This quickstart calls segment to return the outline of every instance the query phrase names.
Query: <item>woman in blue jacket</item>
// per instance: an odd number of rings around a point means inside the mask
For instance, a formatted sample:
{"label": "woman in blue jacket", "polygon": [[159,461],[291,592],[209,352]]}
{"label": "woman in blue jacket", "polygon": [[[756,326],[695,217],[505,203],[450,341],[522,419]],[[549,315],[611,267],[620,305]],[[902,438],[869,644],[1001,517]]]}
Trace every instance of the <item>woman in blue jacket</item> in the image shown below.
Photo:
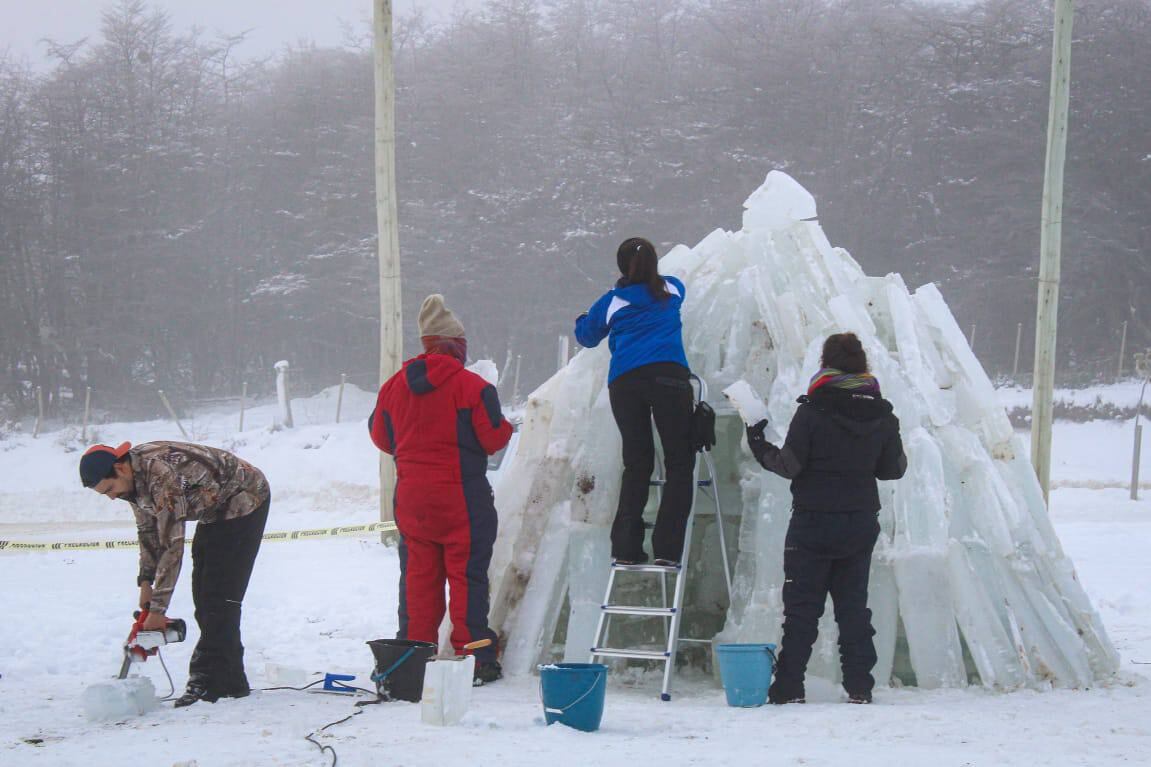
{"label": "woman in blue jacket", "polygon": [[576,320],[575,335],[581,346],[594,347],[607,337],[611,356],[608,384],[612,412],[621,434],[624,470],[616,515],[611,534],[613,558],[620,564],[645,563],[643,513],[648,497],[655,455],[651,424],[654,419],[664,453],[665,483],[652,541],[655,564],[676,566],[681,558],[687,519],[691,510],[695,453],[691,446],[690,425],[694,402],[689,369],[683,345],[680,311],[686,290],[679,278],[660,276],[655,247],[644,238],[632,238],[621,243],[616,255],[621,276],[616,285]]}

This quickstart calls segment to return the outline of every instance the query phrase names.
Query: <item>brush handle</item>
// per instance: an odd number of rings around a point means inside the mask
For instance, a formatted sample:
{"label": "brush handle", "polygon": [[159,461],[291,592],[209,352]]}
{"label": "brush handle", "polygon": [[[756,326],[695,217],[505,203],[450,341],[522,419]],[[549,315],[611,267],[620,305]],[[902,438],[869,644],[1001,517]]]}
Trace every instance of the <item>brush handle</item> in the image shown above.
{"label": "brush handle", "polygon": [[474,641],[463,646],[463,650],[472,650],[490,646],[492,643],[492,639],[488,638]]}

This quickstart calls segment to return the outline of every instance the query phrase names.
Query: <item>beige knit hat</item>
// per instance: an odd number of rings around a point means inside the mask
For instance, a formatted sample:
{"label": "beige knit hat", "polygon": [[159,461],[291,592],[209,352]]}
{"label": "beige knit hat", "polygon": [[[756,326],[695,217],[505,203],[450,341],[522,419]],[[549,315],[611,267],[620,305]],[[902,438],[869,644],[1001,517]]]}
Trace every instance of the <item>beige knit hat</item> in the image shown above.
{"label": "beige knit hat", "polygon": [[465,338],[465,331],[463,326],[452,312],[445,306],[444,297],[440,294],[431,294],[424,300],[419,311],[418,322],[420,336],[436,336],[450,338]]}

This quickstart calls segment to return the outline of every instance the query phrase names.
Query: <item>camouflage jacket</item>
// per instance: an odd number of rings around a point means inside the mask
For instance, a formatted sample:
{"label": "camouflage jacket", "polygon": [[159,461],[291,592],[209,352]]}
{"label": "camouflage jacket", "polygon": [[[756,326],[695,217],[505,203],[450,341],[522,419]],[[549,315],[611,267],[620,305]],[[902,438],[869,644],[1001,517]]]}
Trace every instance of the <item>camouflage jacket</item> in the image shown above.
{"label": "camouflage jacket", "polygon": [[139,582],[148,581],[153,584],[151,607],[156,612],[166,611],[181,568],[185,542],[185,522],[192,519],[202,525],[242,517],[256,510],[269,499],[269,486],[261,471],[231,453],[202,445],[174,442],[150,442],[132,448],[128,454],[135,481],[135,497],[130,499],[136,521],[140,551]]}

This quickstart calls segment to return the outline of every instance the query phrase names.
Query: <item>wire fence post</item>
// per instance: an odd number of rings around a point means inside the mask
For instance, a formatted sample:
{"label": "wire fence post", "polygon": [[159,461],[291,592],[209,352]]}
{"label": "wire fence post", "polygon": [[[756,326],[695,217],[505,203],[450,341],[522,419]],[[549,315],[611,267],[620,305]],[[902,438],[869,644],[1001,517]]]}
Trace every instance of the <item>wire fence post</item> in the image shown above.
{"label": "wire fence post", "polygon": [[288,379],[289,361],[281,360],[274,365],[277,374],[276,379],[277,393],[281,417],[281,425],[286,428],[293,428],[293,423]]}
{"label": "wire fence post", "polygon": [[1122,324],[1121,340],[1117,367],[1116,380],[1121,380],[1123,372],[1128,326],[1128,321],[1124,321]]}
{"label": "wire fence post", "polygon": [[569,357],[569,339],[567,335],[560,335],[559,339],[557,359],[558,365],[557,370],[562,370],[567,364]]}
{"label": "wire fence post", "polygon": [[513,378],[512,399],[512,404],[514,405],[518,402],[519,392],[520,371],[521,369],[522,355],[516,355],[515,370]]}
{"label": "wire fence post", "polygon": [[1141,455],[1142,427],[1140,420],[1144,398],[1148,382],[1151,377],[1151,349],[1146,352],[1139,352],[1134,355],[1134,365],[1136,374],[1143,379],[1135,417],[1135,429],[1131,475],[1130,494],[1131,500],[1138,500],[1139,478]]}
{"label": "wire fence post", "polygon": [[177,416],[163,390],[158,390],[158,394],[162,401],[172,420],[177,426],[184,439],[188,439],[188,435]]}
{"label": "wire fence post", "polygon": [[242,384],[240,403],[239,422],[238,431],[241,432],[244,430],[244,424],[246,400],[248,384],[245,380]]}
{"label": "wire fence post", "polygon": [[89,420],[90,416],[90,409],[91,387],[87,385],[85,393],[85,399],[82,424],[81,439],[82,442],[87,442]]}
{"label": "wire fence post", "polygon": [[1133,453],[1133,459],[1131,475],[1130,496],[1131,500],[1138,500],[1142,433],[1142,424],[1137,423],[1135,427],[1135,431]]}
{"label": "wire fence post", "polygon": [[511,379],[514,356],[512,347],[509,344],[505,364],[499,368],[498,380],[495,384],[498,392],[501,392],[505,399],[508,395],[508,383]]}
{"label": "wire fence post", "polygon": [[36,386],[37,408],[37,416],[34,427],[33,438],[37,438],[39,435],[43,424],[44,414],[43,391],[41,386]]}
{"label": "wire fence post", "polygon": [[347,373],[341,373],[341,380],[338,393],[335,418],[335,423],[339,424],[341,415],[342,403],[347,377]]}
{"label": "wire fence post", "polygon": [[1017,383],[1018,379],[1019,362],[1020,358],[1021,342],[1023,326],[1023,322],[1017,323],[1017,333],[1016,337],[1013,367],[1012,380]]}

